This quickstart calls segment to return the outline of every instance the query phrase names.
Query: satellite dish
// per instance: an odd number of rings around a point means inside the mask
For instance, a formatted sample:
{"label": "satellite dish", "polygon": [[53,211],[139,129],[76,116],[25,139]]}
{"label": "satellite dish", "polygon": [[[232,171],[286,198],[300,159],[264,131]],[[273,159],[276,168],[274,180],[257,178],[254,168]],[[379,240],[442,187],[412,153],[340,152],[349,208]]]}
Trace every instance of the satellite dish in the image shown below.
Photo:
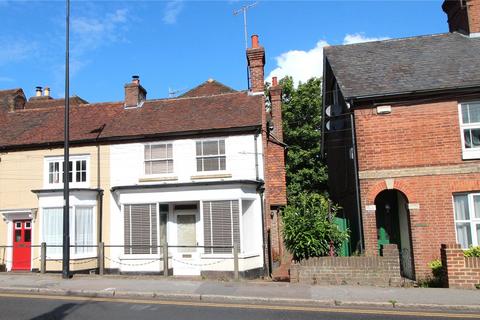
{"label": "satellite dish", "polygon": [[338,104],[334,104],[332,105],[328,105],[326,108],[325,112],[328,117],[332,117],[340,115],[342,112],[342,106]]}
{"label": "satellite dish", "polygon": [[344,129],[345,127],[345,119],[339,118],[335,118],[337,119],[331,119],[326,122],[325,126],[328,131],[332,131]]}

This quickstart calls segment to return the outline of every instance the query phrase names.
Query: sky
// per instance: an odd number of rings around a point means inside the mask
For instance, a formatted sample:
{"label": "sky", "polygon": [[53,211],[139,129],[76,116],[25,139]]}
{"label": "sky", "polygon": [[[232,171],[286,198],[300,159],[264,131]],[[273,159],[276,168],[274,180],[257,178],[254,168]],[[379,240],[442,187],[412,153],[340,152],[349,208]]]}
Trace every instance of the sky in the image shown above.
{"label": "sky", "polygon": [[[141,0],[121,1],[93,1],[71,0],[70,63],[70,93],[81,97],[90,102],[121,101],[124,97],[124,84],[130,82],[132,75],[139,75],[149,99],[168,97],[171,90],[179,94],[212,78],[238,90],[247,89],[246,63],[243,16],[232,14],[235,10],[255,1],[188,1],[184,0],[162,1]],[[442,0],[404,1],[388,0],[282,1],[261,0],[247,12],[248,35],[257,34],[266,51],[265,75],[268,81],[273,76],[291,75],[296,82],[304,82],[313,76],[321,76],[324,45],[335,45],[448,32],[447,19],[441,8]],[[35,95],[35,86],[50,87],[52,96],[57,98],[65,96],[65,1],[38,1],[0,0],[0,89],[23,88],[27,97]]]}

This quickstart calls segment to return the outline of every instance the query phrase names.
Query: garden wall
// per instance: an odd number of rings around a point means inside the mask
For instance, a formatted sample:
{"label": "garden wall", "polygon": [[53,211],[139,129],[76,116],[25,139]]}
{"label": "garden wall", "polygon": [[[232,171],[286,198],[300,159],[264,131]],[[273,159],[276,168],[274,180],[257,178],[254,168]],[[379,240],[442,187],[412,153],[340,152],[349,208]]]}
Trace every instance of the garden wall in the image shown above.
{"label": "garden wall", "polygon": [[444,269],[446,286],[450,288],[460,288],[473,289],[477,288],[480,289],[480,258],[476,257],[465,257],[464,253],[459,244],[442,244],[441,249],[442,264]]}
{"label": "garden wall", "polygon": [[292,264],[290,271],[290,281],[308,284],[329,285],[361,285],[384,286],[401,286],[399,253],[396,244],[390,244],[383,247],[383,256],[362,256],[340,257],[318,257],[305,260]]}

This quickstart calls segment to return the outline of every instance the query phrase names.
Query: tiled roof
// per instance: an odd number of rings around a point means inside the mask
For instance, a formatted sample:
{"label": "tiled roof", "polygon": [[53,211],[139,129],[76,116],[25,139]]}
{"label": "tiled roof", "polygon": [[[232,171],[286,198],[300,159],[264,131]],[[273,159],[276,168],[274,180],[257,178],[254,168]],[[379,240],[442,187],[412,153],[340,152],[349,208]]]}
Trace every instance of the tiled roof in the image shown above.
{"label": "tiled roof", "polygon": [[480,87],[480,38],[472,38],[456,33],[442,34],[348,45],[325,47],[324,52],[345,98],[352,98],[407,93],[418,91],[429,91],[462,87]]}
{"label": "tiled roof", "polygon": [[[261,122],[261,109],[263,105],[263,96],[249,96],[245,91],[201,97],[151,100],[146,101],[142,107],[137,108],[125,109],[122,102],[74,105],[71,107],[70,122],[70,137],[73,142],[85,142],[95,140],[98,136],[100,141],[107,139],[126,139],[145,138],[183,133],[195,133],[213,130],[224,130],[260,126]],[[13,112],[0,112],[0,149],[14,149],[21,146],[32,145],[61,144],[63,138],[64,106],[60,105],[47,108],[29,108]]]}
{"label": "tiled roof", "polygon": [[[58,99],[49,99],[45,97],[41,96],[40,99],[34,97],[30,98],[28,102],[26,102],[25,107],[26,109],[30,109],[47,108],[57,106],[64,106],[65,104],[65,100],[64,98]],[[77,96],[72,96],[74,97],[70,97],[70,105],[73,106],[73,105],[88,104],[88,101],[85,100]]]}
{"label": "tiled roof", "polygon": [[180,97],[196,97],[216,95],[219,94],[237,92],[235,90],[221,83],[220,83],[213,79],[210,79],[205,82],[181,95]]}

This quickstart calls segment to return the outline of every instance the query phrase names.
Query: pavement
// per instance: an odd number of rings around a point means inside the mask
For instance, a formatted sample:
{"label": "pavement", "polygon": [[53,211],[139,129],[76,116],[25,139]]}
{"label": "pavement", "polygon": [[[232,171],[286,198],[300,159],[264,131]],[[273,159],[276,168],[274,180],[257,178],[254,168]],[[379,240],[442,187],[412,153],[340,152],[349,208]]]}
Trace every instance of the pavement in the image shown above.
{"label": "pavement", "polygon": [[76,275],[71,279],[62,279],[60,274],[16,273],[0,273],[0,293],[21,293],[63,296],[105,297],[169,300],[176,301],[190,301],[226,303],[276,304],[285,305],[330,306],[408,308],[414,308],[444,310],[467,310],[480,313],[480,290],[468,290],[437,288],[404,288],[382,287],[348,286],[322,286],[259,280],[251,281],[219,281],[184,278],[163,278],[162,276]]}

